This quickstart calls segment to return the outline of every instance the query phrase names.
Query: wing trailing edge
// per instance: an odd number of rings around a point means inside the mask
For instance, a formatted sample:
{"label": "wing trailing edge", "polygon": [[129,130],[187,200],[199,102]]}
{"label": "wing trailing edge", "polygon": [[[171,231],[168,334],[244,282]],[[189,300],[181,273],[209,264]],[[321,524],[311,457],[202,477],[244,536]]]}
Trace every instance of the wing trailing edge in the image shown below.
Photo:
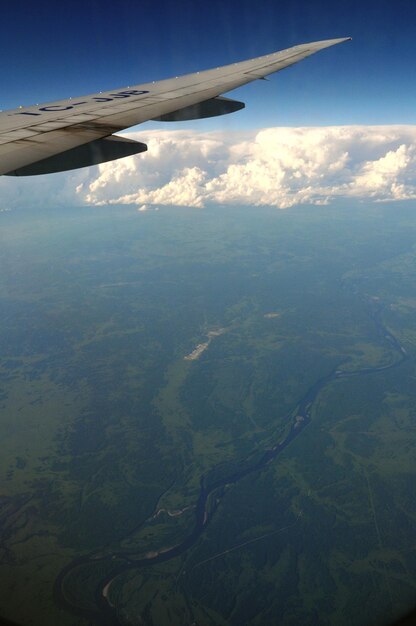
{"label": "wing trailing edge", "polygon": [[218,116],[235,112],[244,108],[245,104],[242,102],[220,96],[182,108],[172,112],[153,118],[153,121],[161,121],[165,122],[180,121],[185,121],[197,119],[201,119]]}
{"label": "wing trailing edge", "polygon": [[82,167],[90,166],[133,155],[143,152],[147,150],[147,145],[124,137],[116,136],[113,135],[108,137],[90,142],[36,162],[21,168],[6,173],[6,175],[17,176],[27,176],[60,172]]}

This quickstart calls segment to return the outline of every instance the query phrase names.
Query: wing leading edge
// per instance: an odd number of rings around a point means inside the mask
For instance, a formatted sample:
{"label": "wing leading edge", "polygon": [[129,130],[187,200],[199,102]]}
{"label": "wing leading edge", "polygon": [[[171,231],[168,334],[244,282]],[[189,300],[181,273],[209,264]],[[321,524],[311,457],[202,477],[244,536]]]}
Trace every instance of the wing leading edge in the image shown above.
{"label": "wing leading edge", "polygon": [[0,175],[29,175],[54,172],[95,164],[147,150],[145,144],[129,141],[124,138],[112,137],[113,133],[149,120],[171,121],[202,118],[229,113],[243,108],[245,104],[219,96],[222,94],[290,66],[325,48],[350,40],[350,38],[340,38],[298,45],[291,48],[245,61],[183,76],[92,95],[8,111],[0,112]]}

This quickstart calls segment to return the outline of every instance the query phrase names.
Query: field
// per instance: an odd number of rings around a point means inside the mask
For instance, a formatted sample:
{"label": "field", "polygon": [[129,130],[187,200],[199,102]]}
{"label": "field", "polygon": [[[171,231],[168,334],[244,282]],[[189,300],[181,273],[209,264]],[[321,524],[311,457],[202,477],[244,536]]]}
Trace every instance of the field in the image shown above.
{"label": "field", "polygon": [[[411,203],[402,205],[309,207],[280,211],[257,207],[199,210],[175,207],[145,214],[126,207],[78,208],[52,211],[0,213],[0,440],[0,614],[23,625],[81,625],[105,619],[97,602],[97,593],[119,624],[225,626],[386,624],[416,604],[415,489],[416,459],[416,285],[416,221]],[[274,460],[252,472],[263,453],[288,438],[305,395],[319,385],[307,425],[298,417],[299,432]],[[202,480],[205,486],[220,484],[208,497],[204,530],[179,553],[161,563],[151,558],[186,542],[193,530]]]}

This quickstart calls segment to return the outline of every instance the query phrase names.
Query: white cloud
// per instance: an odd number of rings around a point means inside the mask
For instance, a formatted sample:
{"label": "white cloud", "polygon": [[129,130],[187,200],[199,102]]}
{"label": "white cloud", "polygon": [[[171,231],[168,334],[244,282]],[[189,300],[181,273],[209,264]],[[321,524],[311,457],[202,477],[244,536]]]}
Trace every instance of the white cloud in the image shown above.
{"label": "white cloud", "polygon": [[[103,164],[89,182],[85,182],[80,192],[86,201],[93,204],[114,203],[204,206],[214,203],[268,205],[284,208],[303,203],[326,204],[336,197],[369,198],[376,201],[405,199],[416,197],[416,126],[364,127],[345,127],[297,128],[274,128],[243,134],[193,133],[189,131],[153,131],[148,134],[149,153],[117,163]],[[136,133],[135,138],[146,141],[145,133]]]}
{"label": "white cloud", "polygon": [[[176,205],[202,207],[203,205],[205,181],[206,173],[196,166],[191,168],[186,168],[168,182],[160,187],[152,190],[139,189],[137,192],[124,195],[115,199],[108,200],[109,203],[116,203],[135,204],[143,202],[153,204],[157,203],[162,205],[171,204]],[[87,202],[94,202],[95,198],[94,194],[88,193],[86,197]],[[98,201],[98,204],[103,204],[103,201]],[[147,204],[141,206],[147,206]]]}
{"label": "white cloud", "polygon": [[159,211],[159,207],[151,206],[153,205],[144,204],[140,206],[137,209],[138,212],[155,211]]}
{"label": "white cloud", "polygon": [[345,126],[309,128],[273,128],[241,133],[215,133],[169,130],[135,132],[127,135],[149,144],[147,153],[70,173],[23,180],[0,178],[2,205],[6,207],[24,203],[29,205],[56,202],[60,204],[132,204],[145,210],[156,205],[183,205],[201,207],[216,204],[270,205],[282,208],[304,203],[327,204],[336,198],[370,199],[375,202],[416,198],[416,126]]}
{"label": "white cloud", "polygon": [[360,171],[351,182],[350,189],[354,195],[361,196],[375,197],[380,200],[385,199],[401,199],[415,196],[416,186],[416,153],[414,145],[401,144],[396,150],[389,150],[385,155],[378,159],[373,161],[368,161],[363,164]]}

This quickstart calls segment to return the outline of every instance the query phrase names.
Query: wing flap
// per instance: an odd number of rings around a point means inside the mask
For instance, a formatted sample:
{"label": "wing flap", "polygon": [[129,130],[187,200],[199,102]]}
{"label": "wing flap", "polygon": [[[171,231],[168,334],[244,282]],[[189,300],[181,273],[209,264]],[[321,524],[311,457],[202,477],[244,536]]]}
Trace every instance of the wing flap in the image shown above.
{"label": "wing flap", "polygon": [[6,175],[17,176],[27,176],[54,173],[97,164],[137,154],[147,150],[146,144],[128,139],[128,138],[116,136],[111,136],[103,139],[99,139],[36,162],[26,166],[6,173]]}
{"label": "wing flap", "polygon": [[158,117],[153,118],[154,121],[172,122],[173,121],[183,121],[213,117],[235,112],[244,108],[245,104],[241,102],[227,98],[221,97],[217,97],[179,109],[170,113],[164,114]]}
{"label": "wing flap", "polygon": [[98,139],[47,158],[14,170],[4,173],[8,176],[34,176],[40,174],[50,174],[92,165],[96,165],[142,152],[147,150],[146,144],[123,137],[112,136],[102,139]]}

